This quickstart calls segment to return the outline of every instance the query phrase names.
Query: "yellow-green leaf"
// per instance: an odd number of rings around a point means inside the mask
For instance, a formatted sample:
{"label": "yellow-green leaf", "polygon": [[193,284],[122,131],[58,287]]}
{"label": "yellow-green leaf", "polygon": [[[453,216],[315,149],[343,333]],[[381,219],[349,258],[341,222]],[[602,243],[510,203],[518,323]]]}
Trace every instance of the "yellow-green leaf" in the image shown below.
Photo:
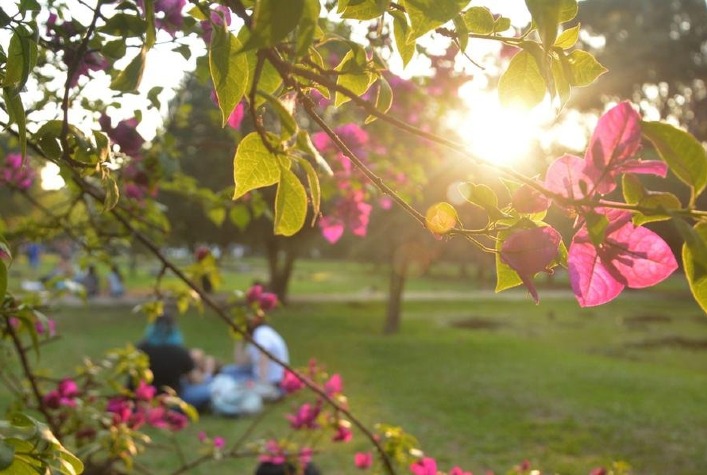
{"label": "yellow-green leaf", "polygon": [[122,71],[111,81],[110,88],[117,91],[126,92],[133,92],[137,91],[141,81],[144,70],[147,49],[144,45],[138,54],[131,61],[126,68]]}
{"label": "yellow-green leaf", "polygon": [[275,184],[280,180],[280,169],[276,155],[270,152],[263,143],[260,137],[255,131],[245,137],[240,143],[236,151],[234,159],[234,174],[235,188],[233,199],[237,199],[252,190],[263,187]]}
{"label": "yellow-green leaf", "polygon": [[695,197],[702,192],[707,184],[707,152],[701,143],[694,137],[688,133],[669,124],[658,122],[641,122],[641,129],[643,136],[651,142],[660,156],[668,165],[673,173],[682,181],[693,189]]}
{"label": "yellow-green leaf", "polygon": [[482,35],[488,35],[494,32],[495,24],[495,20],[493,15],[487,7],[482,7],[478,6],[469,8],[462,16],[469,32]]}
{"label": "yellow-green leaf", "polygon": [[541,102],[545,95],[546,89],[546,85],[535,57],[527,51],[524,50],[517,53],[512,59],[507,69],[500,79],[498,89],[501,102],[504,106],[513,106],[522,105],[529,108]]}
{"label": "yellow-green leaf", "polygon": [[245,93],[249,75],[248,61],[245,54],[239,52],[241,45],[239,40],[227,30],[225,23],[220,26],[214,24],[209,52],[209,68],[222,116],[222,127],[225,126],[231,113],[242,98]]}
{"label": "yellow-green leaf", "polygon": [[307,198],[305,188],[294,173],[290,170],[283,167],[281,170],[281,174],[276,196],[275,207],[274,232],[278,235],[291,236],[296,233],[303,227],[307,211]]}
{"label": "yellow-green leaf", "polygon": [[707,246],[704,245],[707,240],[707,222],[696,225],[693,231],[695,237],[691,242],[686,240],[682,248],[682,260],[684,268],[684,272],[693,296],[702,309],[707,313],[707,270],[704,263],[707,261]]}
{"label": "yellow-green leaf", "polygon": [[593,55],[585,51],[579,50],[574,50],[566,58],[566,62],[571,72],[569,79],[571,84],[579,87],[586,86],[594,82],[598,77],[607,72],[607,69],[599,63]]}
{"label": "yellow-green leaf", "polygon": [[565,30],[559,35],[554,44],[554,46],[564,49],[569,49],[575,45],[579,36],[580,26],[579,24],[575,26]]}

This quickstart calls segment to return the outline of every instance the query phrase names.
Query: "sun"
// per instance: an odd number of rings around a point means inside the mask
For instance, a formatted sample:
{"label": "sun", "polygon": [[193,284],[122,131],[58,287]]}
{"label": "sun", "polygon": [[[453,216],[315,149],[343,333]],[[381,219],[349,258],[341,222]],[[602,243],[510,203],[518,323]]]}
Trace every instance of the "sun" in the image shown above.
{"label": "sun", "polygon": [[464,110],[455,113],[449,120],[471,153],[481,159],[490,163],[507,166],[519,165],[531,155],[547,123],[546,108],[541,105],[533,109],[511,108],[502,106],[496,93],[481,89],[472,85],[460,88],[460,96],[464,103]]}

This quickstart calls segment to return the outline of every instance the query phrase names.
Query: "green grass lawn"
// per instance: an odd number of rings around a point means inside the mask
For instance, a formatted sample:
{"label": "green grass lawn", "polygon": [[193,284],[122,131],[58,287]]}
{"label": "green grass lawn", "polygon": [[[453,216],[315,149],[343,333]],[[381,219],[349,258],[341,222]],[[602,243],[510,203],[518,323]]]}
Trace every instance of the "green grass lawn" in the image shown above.
{"label": "green grass lawn", "polygon": [[[289,342],[294,363],[302,366],[312,356],[343,376],[352,409],[368,426],[381,421],[401,426],[418,437],[423,448],[446,470],[456,463],[479,474],[490,468],[501,474],[526,457],[548,473],[586,475],[590,468],[619,459],[629,461],[637,474],[661,474],[702,475],[707,473],[707,319],[689,297],[669,298],[664,293],[628,293],[605,307],[581,310],[572,299],[548,298],[540,305],[497,298],[459,302],[406,302],[402,332],[393,336],[380,335],[385,304],[376,302],[294,304],[276,311],[273,323]],[[144,325],[143,317],[132,313],[128,306],[61,308],[54,313],[64,338],[44,349],[41,361],[58,376],[72,369],[84,355],[98,356],[106,349],[139,339]],[[230,358],[231,344],[222,324],[209,314],[179,317],[189,345],[202,347],[224,359]],[[186,443],[187,458],[198,449],[196,434],[201,430],[235,441],[250,425],[247,419],[224,419],[207,415],[177,438]],[[357,473],[351,461],[355,451],[369,449],[361,436],[355,437],[353,442],[316,458],[326,474]],[[281,436],[287,424],[282,415],[296,403],[287,401],[275,406],[256,436]],[[202,467],[190,473],[213,474],[251,473],[252,462],[231,461]],[[140,461],[162,473],[175,466],[175,456],[159,450]],[[164,435],[155,438],[164,445]]]}

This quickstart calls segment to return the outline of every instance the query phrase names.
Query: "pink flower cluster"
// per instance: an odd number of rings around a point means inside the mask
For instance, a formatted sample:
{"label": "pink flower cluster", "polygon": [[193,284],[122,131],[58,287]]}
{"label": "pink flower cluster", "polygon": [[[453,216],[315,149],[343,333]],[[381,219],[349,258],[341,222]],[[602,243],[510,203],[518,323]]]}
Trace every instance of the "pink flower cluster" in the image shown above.
{"label": "pink flower cluster", "polygon": [[282,465],[286,463],[290,463],[297,462],[301,467],[305,467],[312,461],[313,450],[309,447],[304,447],[297,449],[289,446],[284,442],[280,442],[274,439],[266,441],[264,449],[259,456],[259,461],[276,465]]}
{"label": "pink flower cluster", "polygon": [[[186,4],[186,0],[154,0],[154,11],[158,14],[155,18],[155,25],[158,29],[162,29],[168,33],[174,38],[177,31],[183,27],[184,21],[182,14],[182,10]],[[144,0],[137,0],[138,5],[144,12]]]}
{"label": "pink flower cluster", "polygon": [[164,397],[156,395],[156,388],[141,380],[134,392],[134,398],[122,397],[110,398],[105,410],[113,415],[113,425],[125,424],[132,429],[139,429],[142,425],[147,424],[155,428],[176,431],[183,429],[188,425],[188,417],[181,412],[167,405]]}
{"label": "pink flower cluster", "polygon": [[278,304],[278,299],[276,294],[265,291],[262,285],[255,284],[245,293],[246,301],[249,306],[265,311],[273,310]]}
{"label": "pink flower cluster", "polygon": [[[662,281],[677,269],[677,262],[666,242],[651,230],[633,224],[631,214],[624,210],[576,205],[577,202],[597,201],[604,195],[616,189],[618,179],[625,174],[647,174],[666,177],[667,165],[661,161],[640,160],[636,157],[641,147],[641,122],[638,114],[628,102],[622,102],[601,117],[591,138],[584,158],[568,155],[564,155],[551,164],[546,173],[543,186],[553,194],[555,203],[578,216],[577,224],[578,230],[571,241],[567,261],[571,287],[581,307],[600,305],[614,299],[626,288],[644,288]],[[501,260],[516,271],[537,302],[538,298],[532,280],[534,274],[547,268],[557,259],[560,237],[556,230],[548,226],[539,228],[517,230],[506,239],[501,248]],[[540,199],[527,200],[530,205],[522,208],[520,212],[537,212],[548,208],[550,202]],[[532,191],[517,191],[532,198]],[[513,201],[522,201],[521,195]]]}
{"label": "pink flower cluster", "polygon": [[[436,459],[425,457],[410,465],[410,472],[414,475],[438,475]],[[471,472],[467,472],[457,466],[450,469],[449,475],[472,475]]]}
{"label": "pink flower cluster", "polygon": [[46,33],[49,38],[49,42],[53,44],[58,49],[63,50],[63,60],[69,70],[73,69],[73,73],[68,82],[69,87],[73,87],[77,85],[81,76],[88,76],[90,71],[104,71],[109,68],[110,63],[107,59],[97,52],[93,51],[86,52],[82,57],[77,59],[76,54],[78,43],[72,39],[78,32],[76,28],[72,22],[67,20],[59,23],[57,15],[53,13],[49,15],[46,24]]}
{"label": "pink flower cluster", "polygon": [[221,436],[217,436],[210,438],[204,431],[200,431],[197,436],[199,441],[204,444],[211,444],[215,450],[220,450],[224,448],[226,443],[225,439]]}
{"label": "pink flower cluster", "polygon": [[27,163],[23,166],[21,153],[9,153],[5,158],[5,162],[3,167],[0,171],[0,183],[5,183],[13,186],[21,190],[26,190],[30,188],[36,179],[36,172]]}
{"label": "pink flower cluster", "polygon": [[62,407],[76,407],[76,399],[81,395],[77,384],[74,380],[66,378],[68,379],[62,379],[58,384],[56,389],[51,391],[44,395],[43,402],[45,406],[51,409],[58,409]]}

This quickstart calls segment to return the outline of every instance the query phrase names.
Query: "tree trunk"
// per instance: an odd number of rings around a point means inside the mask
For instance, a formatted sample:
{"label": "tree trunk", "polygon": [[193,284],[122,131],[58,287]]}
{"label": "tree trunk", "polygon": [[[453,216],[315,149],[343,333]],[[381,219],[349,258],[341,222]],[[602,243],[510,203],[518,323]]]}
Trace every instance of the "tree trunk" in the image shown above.
{"label": "tree trunk", "polygon": [[266,248],[268,260],[269,278],[269,282],[268,287],[271,292],[275,293],[282,304],[287,304],[289,282],[297,255],[296,249],[281,239],[276,238],[266,241]]}
{"label": "tree trunk", "polygon": [[386,318],[383,330],[383,334],[394,334],[399,332],[401,319],[401,309],[402,299],[406,278],[407,262],[401,266],[391,265],[390,280],[387,305]]}

